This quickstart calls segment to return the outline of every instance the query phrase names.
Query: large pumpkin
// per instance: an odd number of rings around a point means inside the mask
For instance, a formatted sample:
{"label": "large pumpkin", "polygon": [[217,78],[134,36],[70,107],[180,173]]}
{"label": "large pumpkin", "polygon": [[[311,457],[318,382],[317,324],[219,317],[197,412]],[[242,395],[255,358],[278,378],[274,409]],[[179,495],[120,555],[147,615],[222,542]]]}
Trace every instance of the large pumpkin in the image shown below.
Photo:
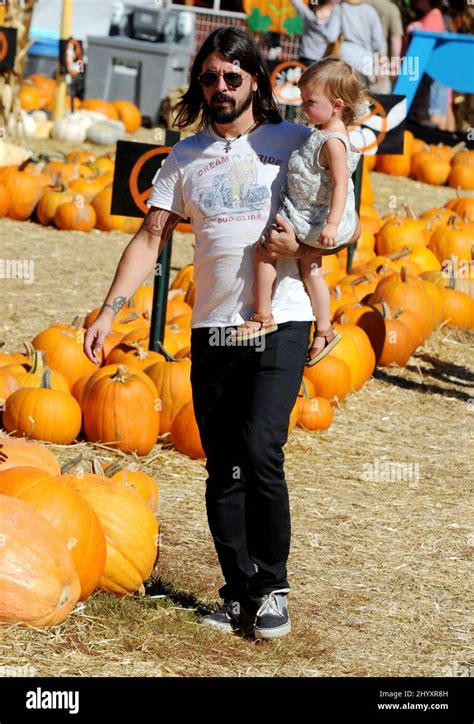
{"label": "large pumpkin", "polygon": [[57,209],[54,215],[54,223],[59,229],[66,230],[74,230],[88,232],[94,228],[96,221],[96,213],[94,209],[89,203],[79,202],[76,197],[76,200],[60,204]]}
{"label": "large pumpkin", "polygon": [[142,223],[142,218],[129,217],[121,215],[111,214],[112,186],[106,186],[93,196],[92,205],[96,213],[96,228],[105,231],[117,230],[125,233],[136,234]]}
{"label": "large pumpkin", "polygon": [[80,582],[71,557],[59,535],[49,523],[26,502],[0,494],[0,530],[8,544],[0,546],[0,622],[10,624],[21,623],[39,627],[59,624],[67,618],[80,597]]}
{"label": "large pumpkin", "polygon": [[137,455],[147,455],[158,439],[160,414],[156,396],[144,380],[120,364],[114,374],[100,377],[88,385],[83,400],[84,429],[87,439],[92,442],[102,441],[125,452],[135,451]]}
{"label": "large pumpkin", "polygon": [[474,301],[468,295],[458,291],[447,288],[442,291],[442,308],[441,317],[447,326],[470,330],[474,329]]}
{"label": "large pumpkin", "polygon": [[343,361],[335,357],[329,353],[316,364],[310,367],[305,368],[304,377],[310,380],[313,384],[315,396],[323,397],[331,402],[337,404],[343,400],[349,392],[351,387],[351,374],[348,365]]}
{"label": "large pumpkin", "polygon": [[192,400],[192,392],[190,378],[191,362],[187,359],[182,359],[156,363],[151,365],[145,369],[145,373],[151,378],[157,389],[157,395],[161,402],[160,435],[169,432],[174,418],[184,404]]}
{"label": "large pumpkin", "polygon": [[186,455],[192,459],[204,459],[206,456],[201,443],[200,435],[194,412],[193,402],[191,401],[183,406],[174,417],[171,427],[170,436],[171,441],[178,451]]}
{"label": "large pumpkin", "polygon": [[140,109],[134,104],[126,100],[116,100],[111,102],[118,113],[119,119],[124,123],[126,132],[129,133],[133,133],[141,127],[142,119]]}
{"label": "large pumpkin", "polygon": [[61,470],[59,463],[53,453],[45,446],[13,437],[0,437],[0,471],[19,466],[28,466],[42,469],[52,476],[56,476],[60,474]]}
{"label": "large pumpkin", "polygon": [[434,305],[425,289],[421,280],[413,280],[409,279],[403,268],[400,275],[394,274],[379,283],[375,291],[368,300],[369,304],[381,302],[386,302],[395,307],[401,307],[415,314],[419,321],[422,337],[422,339],[426,339],[434,329],[436,322]]}
{"label": "large pumpkin", "polygon": [[0,493],[20,499],[29,504],[49,522],[59,535],[70,553],[81,584],[80,600],[85,600],[97,587],[105,568],[106,552],[105,536],[97,517],[88,503],[71,488],[61,482],[61,478],[55,479],[44,471],[34,468],[21,466],[0,472]]}
{"label": "large pumpkin", "polygon": [[131,467],[123,468],[114,463],[109,466],[104,466],[105,475],[111,480],[122,484],[139,494],[144,501],[154,513],[157,509],[159,494],[158,484],[152,477],[140,470]]}
{"label": "large pumpkin", "polygon": [[83,350],[85,329],[80,326],[80,321],[77,317],[71,326],[64,325],[61,327],[54,325],[42,331],[34,338],[32,343],[35,348],[45,352],[45,362],[52,369],[61,372],[71,387],[75,380],[85,374],[93,372],[100,366],[90,361]]}
{"label": "large pumpkin", "polygon": [[68,444],[74,441],[81,429],[81,410],[79,404],[69,392],[51,388],[50,370],[46,369],[43,374],[40,388],[27,387],[21,388],[12,393],[7,400],[3,417],[3,423],[5,430],[19,437],[25,436],[39,440],[44,440],[59,444]]}
{"label": "large pumpkin", "polygon": [[136,492],[105,478],[105,476],[92,473],[68,474],[61,477],[62,482],[70,486],[89,503],[96,514],[105,533],[107,550],[105,568],[99,583],[101,589],[119,594],[130,594],[138,590],[151,573],[156,557],[158,542],[158,523],[150,509]]}

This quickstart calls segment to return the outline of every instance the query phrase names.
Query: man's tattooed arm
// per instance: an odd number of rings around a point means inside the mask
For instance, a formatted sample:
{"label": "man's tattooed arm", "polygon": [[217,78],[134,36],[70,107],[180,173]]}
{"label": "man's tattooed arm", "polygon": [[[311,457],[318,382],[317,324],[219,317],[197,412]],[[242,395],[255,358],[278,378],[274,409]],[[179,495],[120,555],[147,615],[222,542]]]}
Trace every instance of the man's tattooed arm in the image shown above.
{"label": "man's tattooed arm", "polygon": [[165,241],[167,241],[172,231],[180,220],[180,216],[174,213],[157,207],[151,206],[142,223],[142,228],[154,237],[159,237]]}
{"label": "man's tattooed arm", "polygon": [[114,315],[126,304],[126,297],[124,296],[118,296],[114,298],[113,299],[111,303],[106,302],[102,305],[102,309],[105,307],[109,307],[113,309]]}

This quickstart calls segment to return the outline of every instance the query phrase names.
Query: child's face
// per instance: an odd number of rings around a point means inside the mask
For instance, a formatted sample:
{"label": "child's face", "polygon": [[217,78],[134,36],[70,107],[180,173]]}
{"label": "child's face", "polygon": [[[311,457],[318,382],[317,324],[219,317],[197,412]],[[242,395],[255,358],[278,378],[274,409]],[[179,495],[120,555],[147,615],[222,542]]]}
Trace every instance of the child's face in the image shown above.
{"label": "child's face", "polygon": [[303,86],[301,89],[302,105],[303,110],[307,117],[311,125],[321,125],[329,122],[337,109],[334,103],[323,93],[321,89]]}

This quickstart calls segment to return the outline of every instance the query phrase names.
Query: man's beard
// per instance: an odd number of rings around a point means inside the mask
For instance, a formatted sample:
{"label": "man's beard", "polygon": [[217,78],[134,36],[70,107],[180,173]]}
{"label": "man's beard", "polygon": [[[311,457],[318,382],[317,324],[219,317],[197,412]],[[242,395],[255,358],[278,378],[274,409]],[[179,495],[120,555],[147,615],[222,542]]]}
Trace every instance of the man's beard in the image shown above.
{"label": "man's beard", "polygon": [[[224,93],[218,93],[213,96],[209,106],[209,110],[212,121],[219,123],[229,123],[235,120],[252,105],[253,98],[253,92],[251,89],[248,95],[240,106],[236,106],[235,100]],[[214,101],[224,100],[229,101],[229,108],[217,107],[214,105]]]}

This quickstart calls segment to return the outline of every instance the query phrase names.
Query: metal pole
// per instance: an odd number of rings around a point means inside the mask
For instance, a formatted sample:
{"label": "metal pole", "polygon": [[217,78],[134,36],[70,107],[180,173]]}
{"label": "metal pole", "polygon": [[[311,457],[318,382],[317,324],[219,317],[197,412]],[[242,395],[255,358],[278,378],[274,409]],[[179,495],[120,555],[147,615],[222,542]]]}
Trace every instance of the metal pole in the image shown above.
{"label": "metal pole", "polygon": [[[57,83],[53,116],[53,121],[57,121],[62,119],[64,115],[67,91],[66,77],[61,73],[58,60]],[[61,31],[60,35],[61,39],[66,40],[71,37],[72,31],[73,5],[73,0],[63,0],[61,24]]]}
{"label": "metal pole", "polygon": [[158,259],[157,272],[155,275],[152,314],[150,322],[150,338],[149,349],[155,351],[161,351],[159,343],[163,343],[165,328],[168,292],[173,235],[172,235],[165,245]]}
{"label": "metal pole", "polygon": [[[362,181],[364,157],[362,154],[358,164],[358,165],[353,174],[352,178],[354,186],[355,208],[359,215],[360,210],[362,187]],[[357,241],[348,246],[347,260],[346,265],[346,273],[349,274],[351,270],[353,257],[357,246]]]}

